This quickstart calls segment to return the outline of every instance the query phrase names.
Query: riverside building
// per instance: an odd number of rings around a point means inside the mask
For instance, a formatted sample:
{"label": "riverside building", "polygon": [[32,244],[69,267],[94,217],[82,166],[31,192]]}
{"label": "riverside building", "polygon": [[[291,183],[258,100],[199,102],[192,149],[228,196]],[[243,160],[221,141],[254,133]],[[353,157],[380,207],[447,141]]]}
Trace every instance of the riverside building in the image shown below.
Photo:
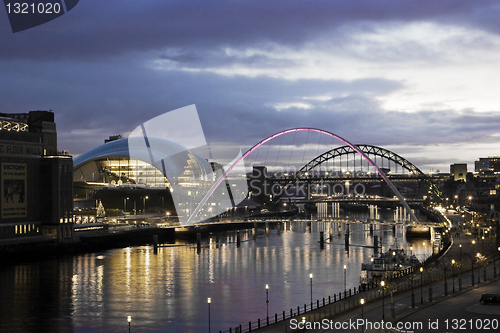
{"label": "riverside building", "polygon": [[0,113],[0,247],[14,247],[22,244],[28,248],[34,243],[55,242],[68,242],[73,239],[72,177],[73,169],[71,156],[57,151],[57,134],[53,111],[31,111],[27,113],[18,113],[12,114]]}

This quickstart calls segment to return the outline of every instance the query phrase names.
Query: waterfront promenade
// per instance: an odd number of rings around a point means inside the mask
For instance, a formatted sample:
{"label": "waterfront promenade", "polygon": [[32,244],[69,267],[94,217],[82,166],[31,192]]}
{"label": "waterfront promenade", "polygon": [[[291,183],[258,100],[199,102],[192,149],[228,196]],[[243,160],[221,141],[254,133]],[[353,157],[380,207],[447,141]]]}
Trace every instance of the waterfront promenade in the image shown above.
{"label": "waterfront promenade", "polygon": [[[496,263],[492,261],[493,240],[482,240],[462,232],[455,236],[451,246],[438,262],[426,266],[422,273],[417,272],[412,275],[395,280],[384,292],[384,298],[380,287],[351,296],[336,302],[293,317],[277,323],[262,327],[266,323],[261,319],[261,329],[251,331],[266,332],[361,332],[363,328],[350,326],[346,328],[335,326],[363,319],[375,324],[364,332],[439,332],[446,331],[445,323],[452,329],[453,320],[479,320],[478,326],[482,321],[500,317],[500,306],[479,305],[479,297],[484,292],[499,293],[499,253],[496,253]],[[398,322],[414,325],[406,330],[387,329],[387,325],[377,328],[377,323],[380,327],[382,322],[390,322],[395,328]],[[306,324],[321,326],[318,328],[304,330],[296,324],[305,318]],[[458,221],[457,216],[451,216],[455,226]],[[490,254],[488,258],[482,257],[489,248]],[[393,290],[393,307],[391,303],[390,288]],[[439,327],[430,327],[438,321]],[[474,272],[470,269],[474,262]],[[361,307],[361,299],[366,301]],[[462,269],[458,268],[461,261]],[[455,259],[455,265],[450,264]],[[417,326],[422,322],[422,327]]]}

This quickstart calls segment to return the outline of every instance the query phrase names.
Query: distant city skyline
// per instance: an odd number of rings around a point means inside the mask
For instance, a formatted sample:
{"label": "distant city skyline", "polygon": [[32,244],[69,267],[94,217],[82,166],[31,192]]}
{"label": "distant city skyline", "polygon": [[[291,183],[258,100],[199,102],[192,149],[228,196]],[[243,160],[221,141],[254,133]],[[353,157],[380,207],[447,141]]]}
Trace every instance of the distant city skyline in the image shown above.
{"label": "distant city skyline", "polygon": [[274,133],[293,127],[315,127],[335,133],[356,144],[371,144],[383,147],[405,157],[427,174],[430,170],[448,172],[452,163],[467,163],[470,172],[479,158],[500,154],[500,95],[495,88],[499,85],[500,7],[496,1],[367,1],[247,1],[81,1],[67,14],[43,25],[13,34],[4,10],[0,16],[0,113],[19,113],[34,110],[54,110],[60,148],[76,156],[103,143],[110,135],[127,133],[142,123],[163,113],[192,104],[196,105],[207,140],[211,142],[232,141],[245,149]]}

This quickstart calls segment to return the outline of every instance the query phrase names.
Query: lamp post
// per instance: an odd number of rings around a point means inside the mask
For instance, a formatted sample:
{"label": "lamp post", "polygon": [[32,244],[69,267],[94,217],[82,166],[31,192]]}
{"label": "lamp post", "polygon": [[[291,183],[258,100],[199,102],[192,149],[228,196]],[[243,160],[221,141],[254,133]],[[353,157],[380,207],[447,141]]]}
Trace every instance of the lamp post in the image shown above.
{"label": "lamp post", "polygon": [[384,302],[385,294],[385,282],[383,281],[381,281],[382,291],[382,308],[383,316],[383,320],[385,320],[385,306]]}
{"label": "lamp post", "polygon": [[[364,323],[364,306],[365,300],[362,298],[360,301],[362,313],[361,316],[362,314],[362,320]],[[364,325],[363,323],[362,329],[362,333],[364,333]]]}
{"label": "lamp post", "polygon": [[454,276],[454,269],[455,261],[453,258],[451,262],[452,264],[452,275],[453,281],[452,288],[452,292],[455,293],[455,289]]}
{"label": "lamp post", "polygon": [[463,290],[462,289],[461,271],[462,263],[462,244],[460,244],[459,247],[459,291]]}
{"label": "lamp post", "polygon": [[312,290],[313,286],[312,288],[313,280],[313,274],[311,273],[309,274],[310,280],[310,290],[311,306],[311,311],[312,309],[313,303],[312,292],[313,288]]}
{"label": "lamp post", "polygon": [[269,300],[268,296],[269,292],[269,286],[267,283],[265,287],[266,289],[266,316],[268,324],[269,326],[269,314],[268,310]]}
{"label": "lamp post", "polygon": [[[478,264],[477,269],[477,277],[478,275],[477,281],[479,285],[480,282],[480,267]],[[476,254],[476,258],[478,259],[476,259],[478,262],[481,255],[479,252]]]}
{"label": "lamp post", "polygon": [[[474,270],[475,258],[472,258],[471,263],[472,264],[471,271],[471,277],[472,281],[471,283],[473,287],[475,284]],[[476,252],[474,250],[474,248],[475,240],[472,240],[472,247],[473,245],[472,253]]]}
{"label": "lamp post", "polygon": [[305,325],[306,321],[306,317],[304,317],[306,316],[302,317],[303,328],[303,332],[307,331],[306,330],[305,326],[307,325]]}
{"label": "lamp post", "polygon": [[131,329],[131,319],[132,321],[131,316],[129,316],[127,317],[128,325],[129,333],[130,333]]}
{"label": "lamp post", "polygon": [[211,326],[210,323],[210,310],[211,298],[207,298],[208,308],[208,332],[210,333],[211,328],[209,327]]}
{"label": "lamp post", "polygon": [[345,265],[343,266],[344,272],[344,299],[346,296],[346,272],[347,266]]}
{"label": "lamp post", "polygon": [[412,256],[412,252],[413,248],[414,247],[410,246],[410,258]]}
{"label": "lamp post", "polygon": [[420,267],[421,283],[421,304],[423,304],[423,267]]}
{"label": "lamp post", "polygon": [[146,205],[145,207],[146,204],[146,200],[148,199],[148,196],[144,196],[146,197],[143,197],[143,213],[145,214]]}

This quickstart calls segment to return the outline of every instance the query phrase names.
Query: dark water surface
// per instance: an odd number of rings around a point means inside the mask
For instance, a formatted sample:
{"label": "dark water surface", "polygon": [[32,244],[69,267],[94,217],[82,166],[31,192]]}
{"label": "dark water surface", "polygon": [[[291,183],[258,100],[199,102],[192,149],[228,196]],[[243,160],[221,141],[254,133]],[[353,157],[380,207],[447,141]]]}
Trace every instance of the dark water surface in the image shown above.
{"label": "dark water surface", "polygon": [[[350,224],[350,252],[345,251],[343,230],[340,238],[337,232],[339,224],[344,231],[346,225],[327,222],[312,222],[310,228],[306,222],[287,222],[281,232],[271,229],[267,237],[263,229],[258,230],[256,240],[252,239],[251,231],[241,231],[242,244],[239,248],[234,244],[236,232],[220,234],[221,243],[215,245],[215,237],[205,240],[201,253],[197,254],[195,245],[178,243],[174,246],[160,248],[157,255],[147,246],[110,250],[105,252],[50,259],[34,263],[7,266],[0,269],[0,332],[128,332],[127,315],[132,317],[131,332],[208,332],[208,297],[212,300],[210,307],[211,332],[219,332],[266,316],[266,296],[265,285],[269,283],[269,316],[311,302],[309,273],[313,274],[313,301],[344,291],[344,264],[347,265],[347,289],[359,286],[361,263],[373,256],[373,249],[365,246],[374,245],[367,224]],[[412,244],[403,239],[403,229],[397,226],[395,234],[400,246],[410,251],[410,245],[419,259],[430,254],[429,242],[424,246],[422,240],[414,240]],[[395,242],[395,237],[390,226],[376,226],[373,234],[383,238],[384,251]],[[324,229],[327,239],[331,225],[335,232],[331,243],[329,239],[322,251],[319,245],[319,231]]]}

